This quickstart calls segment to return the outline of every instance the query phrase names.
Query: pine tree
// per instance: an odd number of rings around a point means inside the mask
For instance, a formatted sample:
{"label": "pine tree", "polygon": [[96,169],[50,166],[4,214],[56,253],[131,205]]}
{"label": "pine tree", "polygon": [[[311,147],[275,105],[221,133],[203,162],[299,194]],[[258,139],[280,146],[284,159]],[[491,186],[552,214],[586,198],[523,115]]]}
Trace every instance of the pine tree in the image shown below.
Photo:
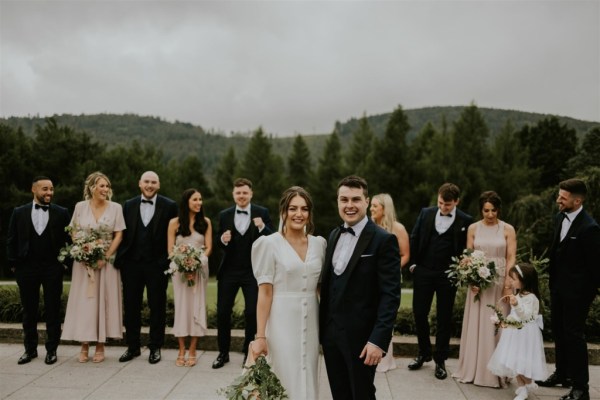
{"label": "pine tree", "polygon": [[325,146],[323,153],[319,160],[316,174],[313,182],[311,186],[311,193],[314,203],[314,218],[316,229],[316,234],[321,235],[327,238],[329,232],[340,220],[337,208],[337,185],[344,175],[342,166],[341,145],[338,132],[334,131],[328,139]]}
{"label": "pine tree", "polygon": [[233,181],[237,178],[236,173],[238,166],[238,161],[236,157],[234,148],[230,146],[227,151],[221,159],[214,173],[213,185],[212,185],[215,201],[214,201],[216,210],[221,210],[226,208],[233,203],[232,197],[233,185]]}
{"label": "pine tree", "polygon": [[364,177],[367,170],[367,160],[372,150],[374,139],[374,134],[369,124],[366,114],[359,120],[359,127],[352,133],[352,138],[348,152],[346,156],[347,174],[358,175]]}
{"label": "pine tree", "polygon": [[297,135],[294,140],[292,150],[288,159],[288,185],[290,186],[295,185],[307,188],[310,182],[312,173],[311,166],[312,165],[310,152],[305,141],[301,135]]}

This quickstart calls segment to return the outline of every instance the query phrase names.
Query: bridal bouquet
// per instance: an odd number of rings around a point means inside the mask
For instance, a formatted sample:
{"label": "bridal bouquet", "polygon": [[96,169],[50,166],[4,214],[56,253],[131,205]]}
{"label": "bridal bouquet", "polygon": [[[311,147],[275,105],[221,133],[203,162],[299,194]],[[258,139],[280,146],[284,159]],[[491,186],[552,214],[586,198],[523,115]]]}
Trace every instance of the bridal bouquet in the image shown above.
{"label": "bridal bouquet", "polygon": [[112,233],[109,227],[101,225],[97,229],[67,226],[64,230],[71,234],[72,240],[72,244],[67,244],[59,250],[58,260],[63,264],[68,257],[83,264],[87,268],[98,269],[98,262],[105,259],[105,254],[111,242]]}
{"label": "bridal bouquet", "polygon": [[456,287],[461,287],[470,285],[480,287],[480,292],[475,295],[474,301],[478,301],[481,290],[493,285],[495,283],[496,271],[494,262],[488,261],[483,252],[479,250],[465,249],[460,257],[451,257],[454,262],[446,272],[449,279],[453,282]]}
{"label": "bridal bouquet", "polygon": [[187,280],[188,287],[192,287],[196,284],[193,274],[199,270],[202,278],[206,279],[202,265],[201,257],[204,255],[204,250],[195,248],[189,244],[181,243],[174,246],[169,258],[172,262],[168,269],[164,273],[173,275],[176,271],[182,274],[182,280]]}
{"label": "bridal bouquet", "polygon": [[228,387],[218,390],[218,394],[223,395],[229,400],[247,399],[250,400],[279,400],[288,398],[285,388],[281,384],[280,380],[272,370],[267,362],[265,357],[262,355],[256,359],[255,364],[248,367],[243,374],[235,379]]}

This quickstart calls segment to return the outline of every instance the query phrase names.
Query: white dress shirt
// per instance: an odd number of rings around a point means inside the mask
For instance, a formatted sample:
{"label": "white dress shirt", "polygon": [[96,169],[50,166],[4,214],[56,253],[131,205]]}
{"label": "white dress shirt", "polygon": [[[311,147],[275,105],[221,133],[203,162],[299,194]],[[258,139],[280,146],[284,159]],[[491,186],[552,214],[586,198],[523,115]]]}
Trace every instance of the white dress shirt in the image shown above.
{"label": "white dress shirt", "polygon": [[[238,232],[243,236],[250,226],[250,219],[251,206],[249,205],[245,208],[241,208],[236,206],[234,218],[234,224]],[[244,211],[247,213],[238,213],[238,209],[240,211]]]}
{"label": "white dress shirt", "polygon": [[[368,222],[368,218],[366,216],[359,222],[350,228],[354,229],[355,234],[353,235],[347,232],[341,234],[336,245],[332,259],[332,263],[334,268],[334,273],[339,276],[344,272],[353,253],[360,234]],[[349,227],[345,222],[344,227]]]}
{"label": "white dress shirt", "polygon": [[576,210],[569,213],[564,213],[565,217],[562,222],[561,230],[560,235],[560,241],[562,242],[566,236],[571,226],[573,221],[581,211],[583,209],[583,205]]}
{"label": "white dress shirt", "polygon": [[454,208],[445,216],[441,216],[441,211],[437,211],[435,221],[435,226],[436,230],[440,235],[446,232],[454,222],[456,218],[456,208]]}
{"label": "white dress shirt", "polygon": [[152,201],[152,204],[145,202],[140,202],[140,213],[143,224],[146,226],[150,223],[154,214],[156,206],[157,195],[156,194],[150,199],[146,199],[142,194],[141,199],[144,200],[148,200]]}
{"label": "white dress shirt", "polygon": [[35,205],[38,203],[33,202],[31,216],[34,227],[38,235],[42,235],[46,227],[49,220],[49,209],[46,211],[40,208],[36,209]]}

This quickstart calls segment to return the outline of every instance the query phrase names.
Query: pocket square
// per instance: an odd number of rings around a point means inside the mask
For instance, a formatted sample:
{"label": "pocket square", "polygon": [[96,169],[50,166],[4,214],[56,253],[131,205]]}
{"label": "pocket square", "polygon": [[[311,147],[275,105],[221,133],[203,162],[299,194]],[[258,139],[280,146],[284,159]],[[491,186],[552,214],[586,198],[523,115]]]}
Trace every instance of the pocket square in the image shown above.
{"label": "pocket square", "polygon": [[363,258],[367,257],[371,257],[374,255],[372,254],[364,254],[359,257]]}
{"label": "pocket square", "polygon": [[571,240],[575,240],[578,238],[576,236],[572,236],[568,238]]}
{"label": "pocket square", "polygon": [[462,226],[461,231],[465,231],[465,229],[467,228],[463,227]]}

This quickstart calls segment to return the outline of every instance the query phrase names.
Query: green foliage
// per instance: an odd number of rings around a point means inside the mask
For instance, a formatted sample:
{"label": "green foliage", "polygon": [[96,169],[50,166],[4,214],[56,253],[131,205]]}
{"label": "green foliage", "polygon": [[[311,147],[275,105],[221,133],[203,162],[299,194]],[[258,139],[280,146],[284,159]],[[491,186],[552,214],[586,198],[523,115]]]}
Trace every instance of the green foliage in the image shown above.
{"label": "green foliage", "polygon": [[290,186],[295,185],[307,188],[312,178],[312,172],[310,160],[310,152],[305,141],[301,135],[297,135],[294,140],[292,151],[288,159],[288,176],[287,181],[289,182]]}
{"label": "green foliage", "polygon": [[327,142],[320,159],[314,181],[311,186],[311,190],[314,203],[315,225],[315,233],[327,238],[329,232],[340,220],[337,208],[337,185],[343,176],[343,171],[341,153],[341,144],[339,140],[339,136],[335,130],[330,136]]}
{"label": "green foliage", "polygon": [[539,170],[539,183],[534,189],[543,189],[556,184],[565,177],[564,173],[570,159],[576,154],[577,138],[575,129],[569,128],[566,123],[561,125],[557,117],[553,116],[542,120],[532,127],[528,126],[523,127],[519,133],[519,138],[522,146],[529,150],[529,167],[535,170]]}
{"label": "green foliage", "polygon": [[356,130],[352,133],[352,138],[348,152],[345,157],[346,173],[343,175],[357,175],[365,177],[367,166],[367,162],[373,146],[374,138],[374,134],[369,125],[368,118],[364,115],[363,115]]}
{"label": "green foliage", "polygon": [[279,378],[273,373],[265,357],[261,355],[256,359],[255,364],[247,368],[242,375],[238,377],[226,388],[220,389],[217,393],[224,396],[229,400],[240,400],[244,399],[261,400],[279,400],[288,398],[285,388],[281,384]]}

